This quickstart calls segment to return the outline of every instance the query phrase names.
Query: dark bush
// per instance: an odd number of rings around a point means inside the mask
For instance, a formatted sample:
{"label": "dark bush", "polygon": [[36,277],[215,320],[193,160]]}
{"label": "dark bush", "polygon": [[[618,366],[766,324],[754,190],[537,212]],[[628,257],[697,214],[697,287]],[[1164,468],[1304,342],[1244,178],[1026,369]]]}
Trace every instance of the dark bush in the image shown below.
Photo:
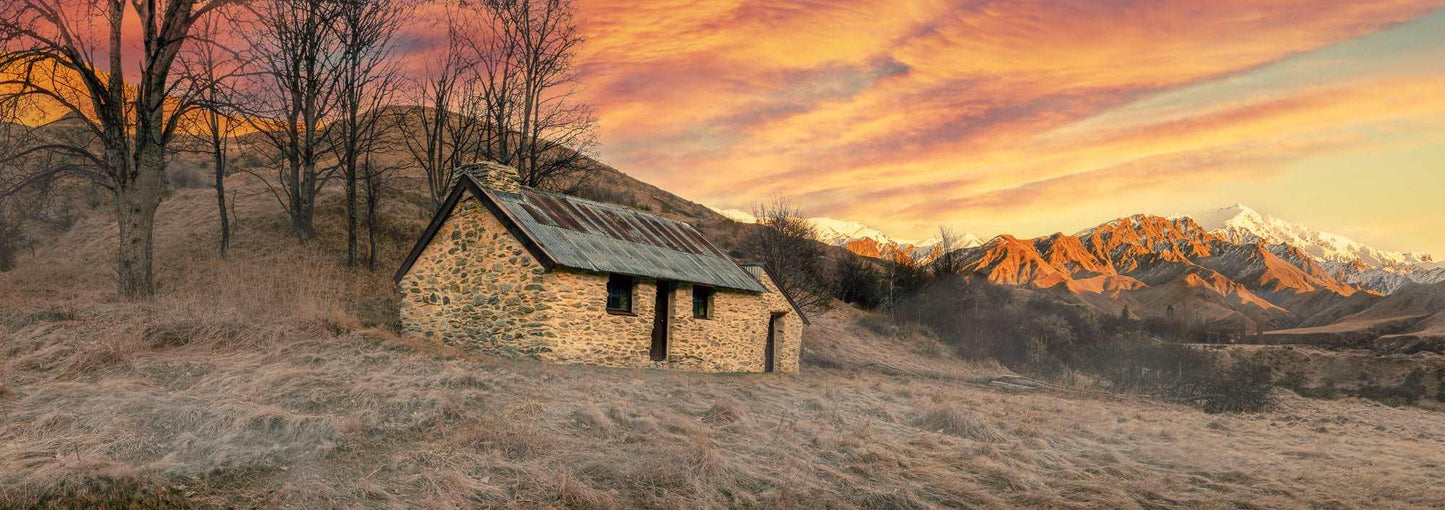
{"label": "dark bush", "polygon": [[1445,367],[1436,369],[1435,374],[1438,391],[1435,399],[1440,402],[1445,402]]}
{"label": "dark bush", "polygon": [[884,299],[883,290],[883,278],[875,263],[859,256],[844,255],[835,266],[835,297],[844,302],[871,309],[881,305]]}
{"label": "dark bush", "polygon": [[1277,404],[1272,394],[1271,372],[1269,366],[1250,361],[1238,361],[1225,370],[1205,372],[1195,379],[1182,382],[1169,389],[1176,398],[1199,405],[1208,413],[1245,412],[1257,412],[1271,409]]}
{"label": "dark bush", "polygon": [[962,278],[936,281],[898,304],[891,312],[895,322],[918,322],[930,328],[940,340],[955,347],[960,356],[979,359],[994,359],[1016,371],[1042,377],[1064,378],[1076,371],[1095,375],[1112,390],[1149,394],[1199,405],[1209,412],[1247,412],[1267,409],[1274,404],[1269,367],[1245,361],[1221,370],[1215,354],[1182,344],[1163,341],[1151,333],[1151,328],[1129,319],[1126,313],[1108,317],[1063,295],[1005,288],[983,281]]}
{"label": "dark bush", "polygon": [[14,267],[20,250],[25,243],[26,239],[18,218],[11,219],[4,209],[0,206],[0,272],[7,271]]}
{"label": "dark bush", "polygon": [[1339,392],[1331,382],[1318,387],[1296,387],[1292,388],[1296,393],[1303,397],[1307,398],[1323,400],[1334,400],[1339,398]]}
{"label": "dark bush", "polygon": [[1079,355],[1074,367],[1079,370],[1095,374],[1107,381],[1116,389],[1132,391],[1151,392],[1207,377],[1213,370],[1214,360],[1210,354],[1187,346],[1159,341],[1143,334],[1134,333],[1119,335],[1097,345],[1088,351]]}
{"label": "dark bush", "polygon": [[1411,371],[1400,385],[1392,386],[1362,385],[1357,392],[1359,396],[1393,407],[1398,407],[1413,404],[1427,393],[1427,389],[1424,384],[1425,371],[1417,367]]}
{"label": "dark bush", "polygon": [[181,190],[179,189],[201,188],[213,185],[214,181],[206,175],[206,170],[195,168],[191,165],[174,163],[167,166],[166,172],[167,176],[167,181],[172,189]]}
{"label": "dark bush", "polygon": [[939,339],[955,347],[962,356],[977,359],[995,359],[1014,369],[1040,373],[1073,366],[1081,355],[1089,352],[1107,337],[1105,328],[1097,313],[1087,307],[1049,295],[1006,288],[975,279],[951,278],[936,281],[896,304],[890,312],[896,321],[921,323],[932,330]]}

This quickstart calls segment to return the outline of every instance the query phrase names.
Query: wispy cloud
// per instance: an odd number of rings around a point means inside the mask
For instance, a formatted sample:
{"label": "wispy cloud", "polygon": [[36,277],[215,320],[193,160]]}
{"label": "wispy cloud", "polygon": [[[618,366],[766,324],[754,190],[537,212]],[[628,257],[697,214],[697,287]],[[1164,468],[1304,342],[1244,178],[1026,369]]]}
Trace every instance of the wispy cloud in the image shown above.
{"label": "wispy cloud", "polygon": [[[816,213],[868,220],[908,236],[940,222],[970,227],[970,217],[989,215],[981,224],[1009,228],[997,215],[1015,214],[1020,228],[1091,201],[1107,201],[1119,211],[1156,206],[1146,198],[1181,189],[1177,182],[1216,183],[1277,176],[1292,161],[1374,143],[1356,130],[1419,121],[1441,114],[1439,63],[1397,48],[1400,40],[1445,49],[1445,36],[1390,35],[1401,22],[1441,17],[1431,12],[1440,2],[1393,1],[1051,2],[706,2],[631,8],[609,1],[587,1],[582,11],[591,39],[583,56],[587,93],[602,117],[603,156],[618,167],[711,204],[739,207],[777,192],[790,194]],[[1308,57],[1372,33],[1386,41],[1310,63]],[[1170,96],[1191,90],[1210,100],[1193,102]]]}

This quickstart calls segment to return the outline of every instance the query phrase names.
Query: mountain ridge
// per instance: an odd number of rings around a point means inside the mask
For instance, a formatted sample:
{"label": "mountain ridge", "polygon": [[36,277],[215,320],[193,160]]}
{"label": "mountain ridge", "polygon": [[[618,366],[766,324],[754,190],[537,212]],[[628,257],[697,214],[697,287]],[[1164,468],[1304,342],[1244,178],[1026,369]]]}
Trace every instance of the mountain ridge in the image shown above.
{"label": "mountain ridge", "polygon": [[[857,255],[888,260],[914,262],[927,262],[940,253],[939,245],[941,241],[937,236],[921,240],[911,240],[892,237],[861,222],[822,217],[805,218],[818,232],[819,241],[830,245],[844,248]],[[759,219],[751,213],[736,209],[712,209],[717,213],[737,223],[755,224]],[[955,242],[955,249],[971,248],[983,244],[981,239],[970,233],[964,233]]]}

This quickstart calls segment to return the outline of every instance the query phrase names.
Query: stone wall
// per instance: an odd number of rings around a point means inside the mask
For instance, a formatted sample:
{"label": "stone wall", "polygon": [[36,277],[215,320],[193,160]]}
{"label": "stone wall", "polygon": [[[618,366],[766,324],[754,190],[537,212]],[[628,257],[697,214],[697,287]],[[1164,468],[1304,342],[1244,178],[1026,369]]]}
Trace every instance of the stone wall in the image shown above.
{"label": "stone wall", "polygon": [[615,366],[647,366],[718,372],[763,371],[768,320],[771,312],[784,312],[782,334],[775,342],[775,369],[780,372],[797,372],[803,324],[770,280],[763,283],[771,292],[760,294],[721,290],[714,294],[713,319],[693,318],[691,285],[677,284],[671,296],[671,327],[667,362],[652,362],[649,355],[657,286],[655,280],[639,278],[633,294],[633,315],[617,315],[605,311],[607,276],[557,268],[548,272],[476,198],[470,196],[461,202],[399,284],[403,295],[401,314],[406,331],[452,345],[509,355],[533,356],[547,361]]}

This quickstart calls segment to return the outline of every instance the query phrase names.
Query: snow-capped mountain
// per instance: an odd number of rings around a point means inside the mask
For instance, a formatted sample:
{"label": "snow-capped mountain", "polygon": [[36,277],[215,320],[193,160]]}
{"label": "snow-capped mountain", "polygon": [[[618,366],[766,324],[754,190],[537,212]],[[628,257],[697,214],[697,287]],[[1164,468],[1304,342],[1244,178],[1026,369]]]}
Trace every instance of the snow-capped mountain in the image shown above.
{"label": "snow-capped mountain", "polygon": [[1263,214],[1243,205],[1237,205],[1205,211],[1191,216],[1201,226],[1232,242],[1246,244],[1262,242],[1266,244],[1292,246],[1317,260],[1325,270],[1345,283],[1384,294],[1390,294],[1410,283],[1428,284],[1445,281],[1445,266],[1434,262],[1429,254],[1402,253],[1376,249],[1340,235],[1319,231]]}
{"label": "snow-capped mountain", "polygon": [[[866,256],[884,258],[891,256],[906,256],[916,261],[926,261],[935,256],[940,239],[933,237],[922,240],[910,240],[894,238],[878,230],[856,221],[849,221],[823,217],[814,217],[806,219],[816,228],[820,242],[846,248],[855,253]],[[740,223],[757,223],[757,219],[753,214],[735,209],[717,209],[718,214]],[[969,232],[960,236],[954,249],[972,248],[984,244],[981,239]]]}
{"label": "snow-capped mountain", "polygon": [[1426,254],[1404,253],[1379,250],[1340,235],[1320,231],[1288,222],[1256,211],[1243,205],[1237,204],[1232,206],[1209,210],[1190,216],[1201,226],[1235,243],[1251,244],[1262,241],[1267,244],[1285,244],[1296,247],[1322,262],[1352,263],[1357,261],[1370,268],[1427,264],[1432,262],[1432,258]]}
{"label": "snow-capped mountain", "polygon": [[1430,268],[1425,267],[1385,268],[1369,268],[1357,271],[1351,271],[1349,267],[1339,269],[1344,277],[1344,281],[1356,286],[1372,290],[1384,294],[1392,294],[1411,283],[1430,284],[1445,282],[1445,266]]}

